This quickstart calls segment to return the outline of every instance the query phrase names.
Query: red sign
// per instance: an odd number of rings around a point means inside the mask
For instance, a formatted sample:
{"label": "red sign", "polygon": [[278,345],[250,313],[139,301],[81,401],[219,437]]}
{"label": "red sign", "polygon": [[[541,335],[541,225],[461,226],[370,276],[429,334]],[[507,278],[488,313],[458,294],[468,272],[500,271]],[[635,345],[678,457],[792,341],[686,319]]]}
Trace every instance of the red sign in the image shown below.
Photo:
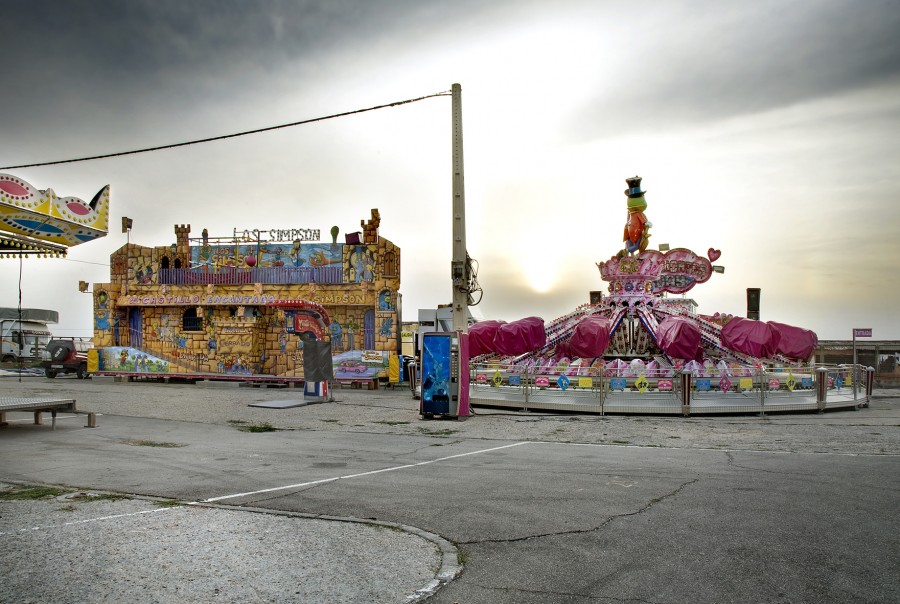
{"label": "red sign", "polygon": [[854,328],[853,332],[855,337],[872,337],[872,328]]}

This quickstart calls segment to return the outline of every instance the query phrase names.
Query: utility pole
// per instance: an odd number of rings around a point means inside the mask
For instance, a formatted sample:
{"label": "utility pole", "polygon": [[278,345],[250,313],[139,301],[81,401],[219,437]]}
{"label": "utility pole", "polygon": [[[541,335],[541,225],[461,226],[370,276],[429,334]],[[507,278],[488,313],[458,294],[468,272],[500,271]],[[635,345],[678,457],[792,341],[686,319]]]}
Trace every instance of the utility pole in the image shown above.
{"label": "utility pole", "polygon": [[461,86],[457,83],[451,87],[452,105],[452,193],[453,197],[452,208],[453,215],[451,276],[452,286],[452,326],[454,331],[467,332],[469,271],[466,244],[463,142],[461,96]]}

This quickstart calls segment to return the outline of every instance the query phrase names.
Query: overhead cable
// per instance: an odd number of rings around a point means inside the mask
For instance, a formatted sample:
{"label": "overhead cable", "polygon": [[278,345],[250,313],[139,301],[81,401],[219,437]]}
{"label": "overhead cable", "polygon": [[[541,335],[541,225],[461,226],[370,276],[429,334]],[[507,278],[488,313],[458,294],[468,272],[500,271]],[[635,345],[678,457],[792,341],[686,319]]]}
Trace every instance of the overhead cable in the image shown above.
{"label": "overhead cable", "polygon": [[435,97],[451,95],[449,90],[416,98],[393,102],[363,109],[355,110],[284,124],[235,133],[211,137],[178,143],[140,149],[79,158],[42,162],[1,167],[0,170],[5,170],[46,166],[95,160],[163,150],[210,142],[260,133],[322,121],[412,103]]}

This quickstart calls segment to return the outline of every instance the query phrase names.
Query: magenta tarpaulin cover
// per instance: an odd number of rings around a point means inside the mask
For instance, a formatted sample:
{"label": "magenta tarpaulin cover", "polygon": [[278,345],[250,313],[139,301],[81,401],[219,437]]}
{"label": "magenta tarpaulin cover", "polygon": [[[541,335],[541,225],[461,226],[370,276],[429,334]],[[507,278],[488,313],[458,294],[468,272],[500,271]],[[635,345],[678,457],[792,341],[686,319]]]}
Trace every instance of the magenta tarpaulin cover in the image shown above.
{"label": "magenta tarpaulin cover", "polygon": [[494,341],[498,328],[506,322],[491,320],[486,320],[475,323],[468,327],[469,350],[470,358],[483,354],[496,352],[494,348]]}
{"label": "magenta tarpaulin cover", "polygon": [[769,321],[768,323],[773,330],[778,333],[780,337],[777,346],[777,352],[785,356],[805,361],[810,358],[817,346],[818,342],[817,336],[813,331],[802,328],[780,323]]}
{"label": "magenta tarpaulin cover", "polygon": [[554,356],[559,358],[577,356],[572,354],[570,350],[569,341],[565,340],[560,342],[555,345]]}
{"label": "magenta tarpaulin cover", "polygon": [[501,325],[497,330],[493,343],[495,351],[502,355],[518,355],[538,349],[546,344],[546,334],[543,319],[536,317],[529,317]]}
{"label": "magenta tarpaulin cover", "polygon": [[611,324],[608,318],[597,316],[588,316],[581,320],[574,330],[569,342],[569,350],[571,357],[590,358],[602,356],[609,345]]}
{"label": "magenta tarpaulin cover", "polygon": [[670,357],[674,358],[690,360],[696,359],[700,349],[701,333],[699,327],[691,320],[683,317],[667,316],[659,325],[656,333],[658,346]]}
{"label": "magenta tarpaulin cover", "polygon": [[723,327],[720,334],[722,345],[731,350],[760,358],[769,358],[776,353],[779,334],[770,327],[768,323],[739,317],[734,317]]}

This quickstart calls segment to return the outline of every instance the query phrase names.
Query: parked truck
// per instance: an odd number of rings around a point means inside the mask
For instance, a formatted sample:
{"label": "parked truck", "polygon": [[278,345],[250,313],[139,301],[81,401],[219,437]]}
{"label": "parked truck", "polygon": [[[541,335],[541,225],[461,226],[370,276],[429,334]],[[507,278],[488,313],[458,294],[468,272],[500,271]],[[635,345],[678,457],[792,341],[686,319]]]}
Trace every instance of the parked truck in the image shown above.
{"label": "parked truck", "polygon": [[0,308],[0,362],[12,362],[40,360],[43,351],[52,338],[48,325],[58,322],[58,311],[36,309]]}
{"label": "parked truck", "polygon": [[60,374],[75,373],[78,379],[88,378],[88,351],[93,348],[92,338],[55,338],[50,340],[42,354],[42,365],[46,377],[53,378]]}

